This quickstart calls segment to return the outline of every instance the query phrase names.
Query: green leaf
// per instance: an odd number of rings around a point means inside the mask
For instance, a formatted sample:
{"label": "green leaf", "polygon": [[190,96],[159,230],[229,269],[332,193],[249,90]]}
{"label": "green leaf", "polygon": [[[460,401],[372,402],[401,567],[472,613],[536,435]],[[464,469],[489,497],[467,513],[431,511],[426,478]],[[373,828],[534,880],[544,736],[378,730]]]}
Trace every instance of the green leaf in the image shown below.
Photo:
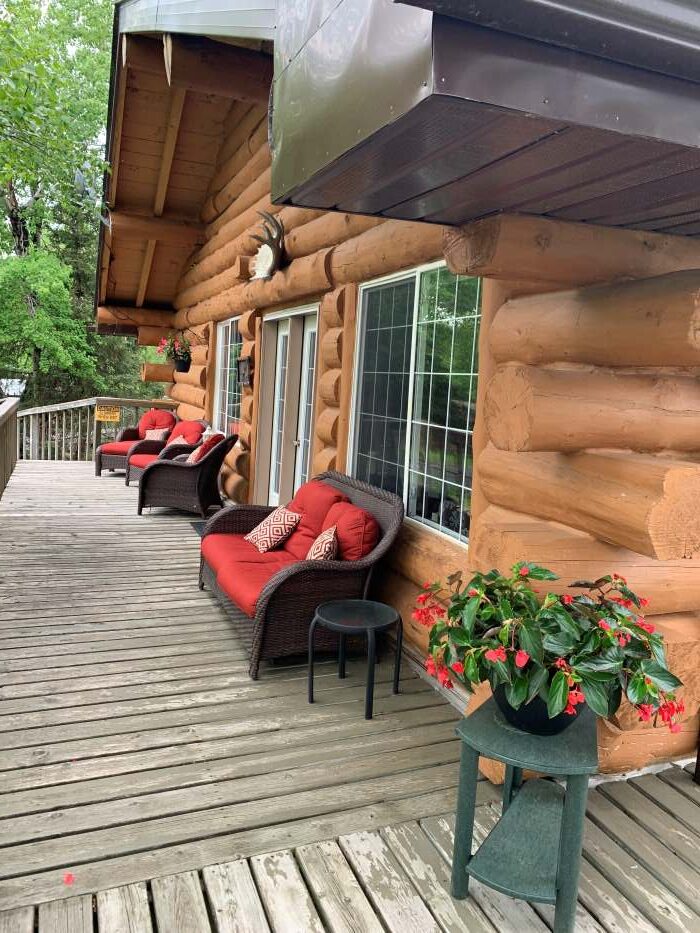
{"label": "green leaf", "polygon": [[595,656],[576,664],[575,665],[576,672],[582,675],[589,675],[599,673],[618,673],[622,666],[622,660],[618,658],[609,658],[602,656]]}
{"label": "green leaf", "polygon": [[477,596],[469,599],[462,613],[461,620],[465,631],[470,635],[473,633],[475,621],[481,600],[481,598]]}
{"label": "green leaf", "polygon": [[528,564],[529,570],[529,578],[540,581],[553,581],[559,579],[559,577],[549,569],[536,565]]}
{"label": "green leaf", "polygon": [[619,708],[622,698],[622,685],[617,681],[609,690],[608,701],[608,707],[607,716],[613,716]]}
{"label": "green leaf", "polygon": [[644,702],[648,695],[648,689],[643,674],[636,674],[628,681],[626,692],[629,701],[634,705]]}
{"label": "green leaf", "polygon": [[600,683],[583,677],[580,685],[588,704],[595,713],[602,717],[607,717],[609,706],[609,698],[607,689]]}
{"label": "green leaf", "polygon": [[464,659],[464,663],[465,669],[464,674],[465,678],[473,683],[478,683],[481,679],[479,673],[478,664],[473,654],[467,654]]}
{"label": "green leaf", "polygon": [[643,661],[640,667],[641,671],[660,689],[664,691],[673,691],[682,685],[682,681],[661,665],[654,661]]}
{"label": "green leaf", "polygon": [[567,703],[569,691],[568,680],[567,676],[561,671],[557,671],[553,678],[550,685],[547,704],[549,718],[553,718],[563,711]]}
{"label": "green leaf", "polygon": [[509,684],[511,681],[511,675],[510,670],[507,665],[503,662],[498,661],[491,665],[493,673],[497,683],[504,683]]}
{"label": "green leaf", "polygon": [[450,627],[448,630],[448,638],[453,644],[463,646],[471,646],[472,640],[469,633],[458,627]]}
{"label": "green leaf", "polygon": [[545,650],[559,657],[568,655],[576,646],[577,640],[568,633],[558,632],[559,633],[546,634],[543,639],[543,645]]}
{"label": "green leaf", "polygon": [[541,663],[543,659],[543,645],[541,632],[536,627],[523,624],[518,631],[518,645],[529,654],[536,662]]}
{"label": "green leaf", "polygon": [[505,691],[507,700],[516,710],[522,705],[526,698],[528,690],[528,682],[526,677],[517,676],[512,683],[507,686]]}
{"label": "green leaf", "polygon": [[526,702],[527,704],[537,695],[547,682],[549,676],[549,672],[546,668],[540,667],[537,668],[530,674]]}

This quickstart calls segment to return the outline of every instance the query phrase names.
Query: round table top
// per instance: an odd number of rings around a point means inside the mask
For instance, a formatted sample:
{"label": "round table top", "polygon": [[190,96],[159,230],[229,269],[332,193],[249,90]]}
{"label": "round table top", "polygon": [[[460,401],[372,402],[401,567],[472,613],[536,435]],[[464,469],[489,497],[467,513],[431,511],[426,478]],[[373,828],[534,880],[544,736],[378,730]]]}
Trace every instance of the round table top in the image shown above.
{"label": "round table top", "polygon": [[339,629],[355,629],[360,631],[384,628],[396,623],[400,618],[398,612],[392,607],[383,603],[370,600],[354,599],[342,599],[325,602],[316,608],[316,616],[321,622]]}

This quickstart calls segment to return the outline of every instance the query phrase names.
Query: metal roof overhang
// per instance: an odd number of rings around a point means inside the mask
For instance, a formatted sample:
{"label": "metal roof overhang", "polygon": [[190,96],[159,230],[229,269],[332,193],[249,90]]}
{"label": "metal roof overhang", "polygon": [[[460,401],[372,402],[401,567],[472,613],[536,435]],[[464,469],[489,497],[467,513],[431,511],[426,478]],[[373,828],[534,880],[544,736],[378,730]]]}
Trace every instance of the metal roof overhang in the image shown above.
{"label": "metal roof overhang", "polygon": [[273,107],[273,196],[278,202],[448,224],[458,224],[504,210],[693,235],[700,233],[700,94],[694,82],[442,16],[387,0],[342,0],[325,20],[298,29],[286,48],[278,48]]}
{"label": "metal roof overhang", "polygon": [[268,40],[274,39],[276,20],[276,0],[116,0],[119,17],[119,31],[123,33],[171,33],[207,36],[225,39],[230,38]]}

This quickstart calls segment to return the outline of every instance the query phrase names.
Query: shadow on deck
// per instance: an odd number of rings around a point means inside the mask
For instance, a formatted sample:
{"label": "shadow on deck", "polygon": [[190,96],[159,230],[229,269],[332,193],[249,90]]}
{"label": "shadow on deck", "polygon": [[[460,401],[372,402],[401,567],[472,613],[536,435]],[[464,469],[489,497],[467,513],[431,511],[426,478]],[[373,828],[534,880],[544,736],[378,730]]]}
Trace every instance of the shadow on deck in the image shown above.
{"label": "shadow on deck", "polygon": [[[269,668],[255,684],[248,679],[245,653],[231,624],[211,596],[197,590],[199,539],[186,516],[160,511],[138,518],[135,491],[118,476],[93,477],[90,463],[21,462],[0,503],[0,912],[0,933],[84,931],[187,933],[202,931],[417,930],[547,931],[552,911],[516,902],[474,884],[474,899],[458,904],[446,893],[457,776],[456,712],[405,666],[401,695],[391,696],[389,664],[378,672],[376,719],[362,719],[363,664],[350,664],[346,681],[339,682],[331,665],[319,667],[317,705],[306,704],[304,666]],[[662,774],[607,785],[591,793],[577,929],[588,931],[700,931],[700,788],[675,767]],[[476,836],[486,834],[495,819],[496,790],[482,782]]]}

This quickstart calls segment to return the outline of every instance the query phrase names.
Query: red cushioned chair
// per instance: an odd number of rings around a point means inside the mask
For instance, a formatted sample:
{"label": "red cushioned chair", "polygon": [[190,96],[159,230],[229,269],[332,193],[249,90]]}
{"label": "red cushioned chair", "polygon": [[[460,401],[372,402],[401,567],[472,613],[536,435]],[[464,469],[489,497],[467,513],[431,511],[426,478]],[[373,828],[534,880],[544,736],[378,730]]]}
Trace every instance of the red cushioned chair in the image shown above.
{"label": "red cushioned chair", "polygon": [[[373,570],[392,545],[402,524],[404,509],[402,500],[395,495],[336,472],[327,472],[301,487],[288,507],[302,516],[295,530],[281,546],[262,554],[243,538],[272,511],[273,507],[236,505],[222,510],[207,523],[202,536],[199,585],[214,592],[233,619],[250,645],[250,677],[257,680],[261,660],[306,653],[309,624],[318,605],[329,599],[366,597]],[[336,526],[339,549],[338,559],[327,561],[309,561],[304,559],[317,535],[332,525]],[[318,649],[335,650],[338,644],[337,634],[319,628],[316,636]]]}
{"label": "red cushioned chair", "polygon": [[[129,454],[136,452],[135,448],[139,443],[148,445],[159,442],[145,442],[146,431],[154,429],[166,429],[171,432],[178,419],[176,415],[169,410],[153,408],[147,411],[142,415],[136,427],[122,428],[117,435],[117,440],[100,445],[95,452],[95,475],[100,477],[102,469],[114,470],[126,470]],[[144,453],[151,452],[149,448],[143,450]]]}
{"label": "red cushioned chair", "polygon": [[176,455],[176,459],[158,459],[145,467],[139,481],[138,514],[142,514],[143,507],[156,506],[167,507],[200,514],[204,518],[212,507],[221,508],[222,503],[218,482],[219,475],[224,459],[237,440],[237,434],[224,438],[221,434],[208,439],[196,449],[200,458],[196,463],[186,463],[188,454]]}
{"label": "red cushioned chair", "polygon": [[[205,421],[198,420],[194,421],[178,421],[166,441],[141,441],[129,452],[126,469],[126,486],[132,481],[139,481],[146,466],[158,460],[171,460],[182,455],[188,455],[199,446],[207,426]],[[184,443],[172,443],[181,438]]]}

